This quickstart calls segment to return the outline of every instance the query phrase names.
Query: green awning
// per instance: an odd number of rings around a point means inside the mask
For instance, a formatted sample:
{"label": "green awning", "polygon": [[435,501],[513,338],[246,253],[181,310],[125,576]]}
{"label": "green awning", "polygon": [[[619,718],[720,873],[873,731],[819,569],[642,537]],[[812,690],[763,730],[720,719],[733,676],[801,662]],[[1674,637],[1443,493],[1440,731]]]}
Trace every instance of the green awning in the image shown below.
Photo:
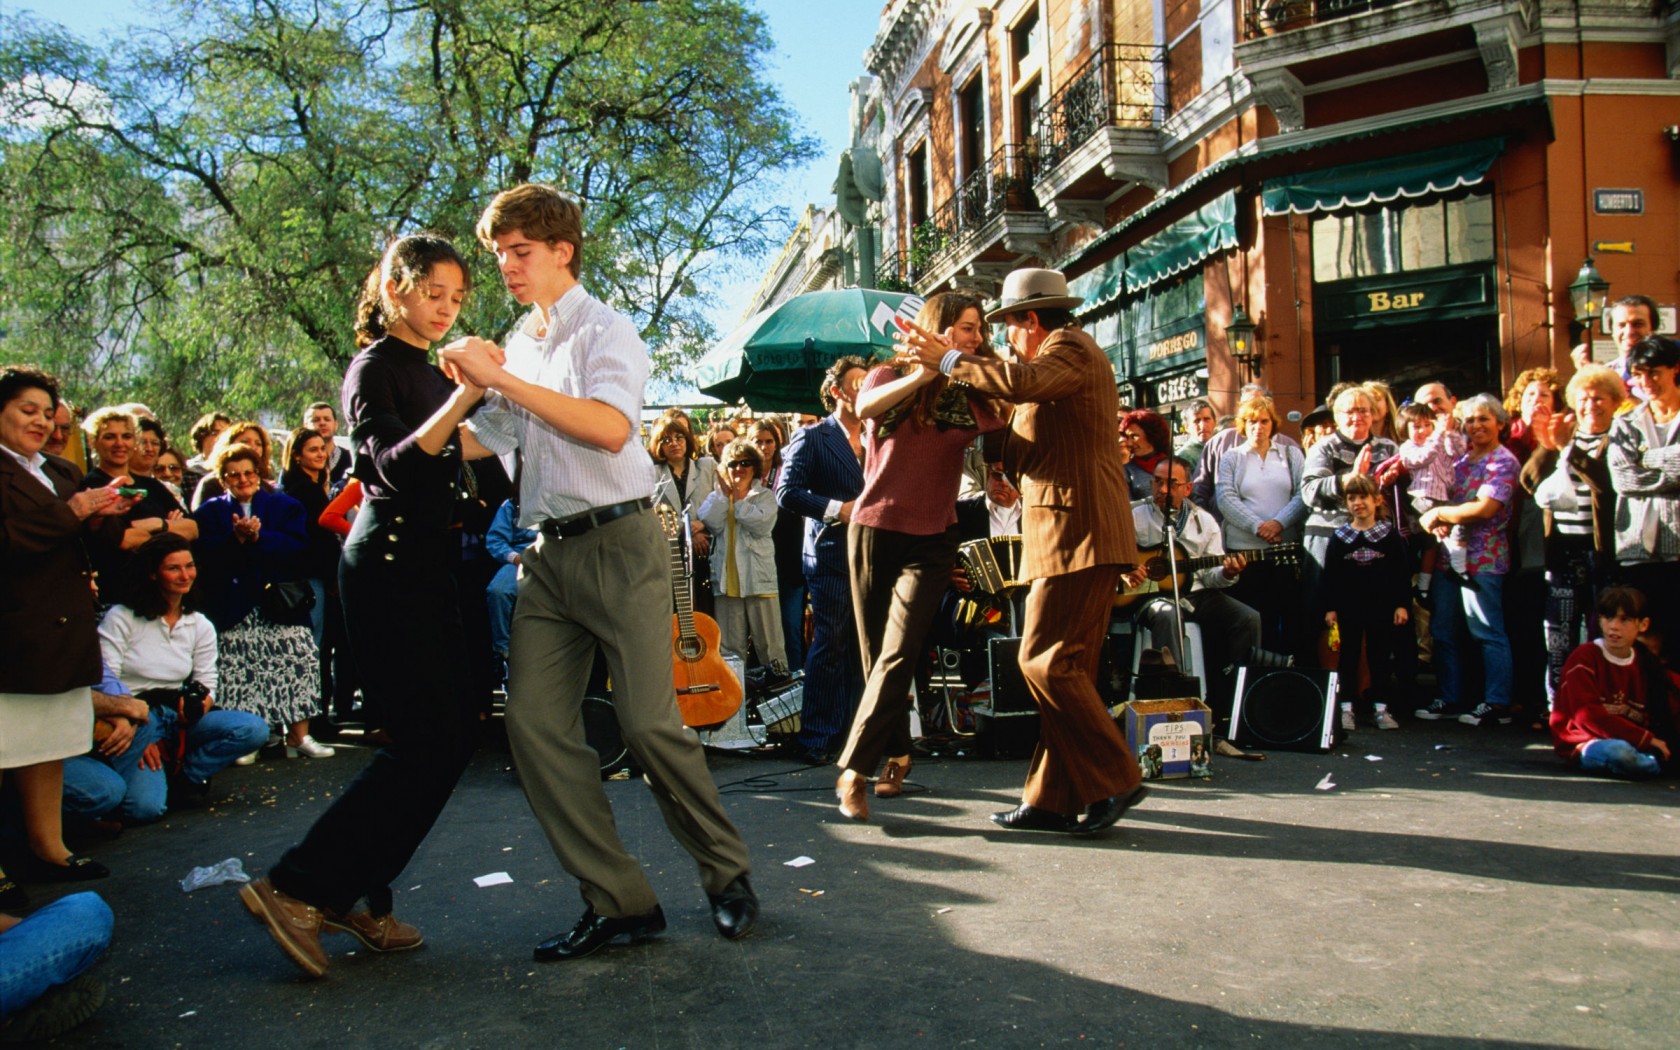
{"label": "green awning", "polygon": [[1236,191],[1227,191],[1159,232],[1144,239],[1125,253],[1126,291],[1136,292],[1198,264],[1211,255],[1236,245]]}
{"label": "green awning", "polygon": [[1264,181],[1262,195],[1264,211],[1269,215],[1322,212],[1387,203],[1403,198],[1416,198],[1441,194],[1480,183],[1506,147],[1502,139],[1483,139],[1411,154],[1298,173]]}
{"label": "green awning", "polygon": [[1069,295],[1082,297],[1086,301],[1077,309],[1080,314],[1087,314],[1104,306],[1119,298],[1124,291],[1125,257],[1121,255],[1100,264],[1096,268],[1069,281]]}

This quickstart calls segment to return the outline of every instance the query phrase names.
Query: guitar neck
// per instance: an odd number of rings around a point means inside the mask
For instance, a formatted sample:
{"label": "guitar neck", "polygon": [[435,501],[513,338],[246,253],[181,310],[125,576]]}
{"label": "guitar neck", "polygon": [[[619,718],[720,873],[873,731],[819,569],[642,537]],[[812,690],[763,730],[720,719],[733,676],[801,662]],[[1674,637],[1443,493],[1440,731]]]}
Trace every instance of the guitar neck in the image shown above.
{"label": "guitar neck", "polygon": [[671,574],[676,616],[678,621],[680,634],[684,640],[691,640],[696,637],[694,620],[691,584],[686,569],[686,564],[681,539],[673,536],[669,542],[671,561]]}
{"label": "guitar neck", "polygon": [[[1213,555],[1177,559],[1176,566],[1179,573],[1193,573],[1222,565],[1226,557],[1239,554],[1251,563],[1293,558],[1299,553],[1299,545],[1291,543],[1263,549],[1230,551],[1223,555]],[[1164,551],[1156,557],[1166,557]]]}

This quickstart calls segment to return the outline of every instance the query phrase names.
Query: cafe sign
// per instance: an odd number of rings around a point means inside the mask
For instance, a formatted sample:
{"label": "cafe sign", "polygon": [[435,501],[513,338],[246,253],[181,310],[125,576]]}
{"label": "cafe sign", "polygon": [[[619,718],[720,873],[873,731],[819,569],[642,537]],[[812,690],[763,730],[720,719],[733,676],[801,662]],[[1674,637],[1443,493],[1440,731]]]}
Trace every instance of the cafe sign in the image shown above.
{"label": "cafe sign", "polygon": [[1147,385],[1149,401],[1148,407],[1153,408],[1207,396],[1207,379],[1201,368],[1150,381]]}

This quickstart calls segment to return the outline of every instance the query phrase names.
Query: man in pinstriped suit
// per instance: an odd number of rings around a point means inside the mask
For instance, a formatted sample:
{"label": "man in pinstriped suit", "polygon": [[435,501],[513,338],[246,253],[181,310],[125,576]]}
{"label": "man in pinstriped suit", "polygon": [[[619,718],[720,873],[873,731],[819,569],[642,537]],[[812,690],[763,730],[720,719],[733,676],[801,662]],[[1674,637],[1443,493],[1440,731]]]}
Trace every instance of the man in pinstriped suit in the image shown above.
{"label": "man in pinstriped suit", "polygon": [[864,485],[860,423],[854,401],[868,369],[864,361],[855,357],[841,357],[822,380],[821,397],[830,414],[820,422],[795,432],[783,454],[785,463],[775,486],[779,507],[807,518],[802,560],[813,613],[813,639],[806,656],[801,729],[796,742],[801,758],[815,765],[828,762],[843,743],[860,701],[863,685],[861,657],[851,598],[847,558],[846,531],[853,505]]}
{"label": "man in pinstriped suit", "polygon": [[1074,327],[1070,309],[1084,301],[1068,295],[1065,276],[1054,270],[1023,269],[1006,277],[999,305],[985,319],[1004,322],[1014,361],[985,358],[952,350],[943,336],[912,327],[901,361],[941,370],[955,381],[1017,404],[1000,453],[1007,474],[1022,479],[1023,578],[1031,579],[1018,661],[1041,716],[1041,732],[1018,809],[993,815],[993,821],[1009,829],[1085,833],[1109,827],[1144,794],[1139,767],[1096,690],[1098,660],[1122,566],[1138,561],[1125,474],[1112,434],[1119,402],[1112,367],[1091,337]]}

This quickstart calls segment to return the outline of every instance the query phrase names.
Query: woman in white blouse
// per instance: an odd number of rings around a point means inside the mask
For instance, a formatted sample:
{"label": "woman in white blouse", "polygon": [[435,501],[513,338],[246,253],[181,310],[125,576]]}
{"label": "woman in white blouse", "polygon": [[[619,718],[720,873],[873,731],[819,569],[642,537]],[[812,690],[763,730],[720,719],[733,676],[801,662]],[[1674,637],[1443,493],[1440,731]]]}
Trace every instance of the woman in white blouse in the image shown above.
{"label": "woman in white blouse", "polygon": [[[1307,510],[1299,491],[1305,457],[1299,448],[1274,441],[1280,424],[1271,398],[1258,396],[1241,403],[1235,423],[1247,439],[1219,459],[1216,474],[1215,498],[1223,518],[1224,548],[1230,552],[1262,550],[1281,544],[1299,542]],[[1297,641],[1298,580],[1293,563],[1262,561],[1250,564],[1230,593],[1261,612],[1263,646],[1278,652],[1290,652]]]}
{"label": "woman in white blouse", "polygon": [[772,533],[779,514],[774,493],[764,485],[764,459],[758,447],[749,439],[738,439],[725,445],[719,483],[701,505],[698,517],[714,540],[711,562],[715,613],[720,628],[722,648],[746,661],[749,637],[760,664],[781,667],[785,652]]}
{"label": "woman in white blouse", "polygon": [[[102,656],[108,673],[151,706],[148,721],[138,729],[128,762],[112,764],[129,784],[120,814],[127,823],[155,820],[166,811],[166,796],[172,792],[176,803],[208,795],[210,777],[264,744],[268,735],[266,722],[255,714],[214,708],[214,695],[218,687],[216,630],[208,617],[193,610],[193,590],[198,572],[189,543],[180,537],[165,534],[148,542],[135,553],[133,582],[126,603],[111,607],[99,628]],[[194,707],[189,682],[208,690],[201,716]]]}

